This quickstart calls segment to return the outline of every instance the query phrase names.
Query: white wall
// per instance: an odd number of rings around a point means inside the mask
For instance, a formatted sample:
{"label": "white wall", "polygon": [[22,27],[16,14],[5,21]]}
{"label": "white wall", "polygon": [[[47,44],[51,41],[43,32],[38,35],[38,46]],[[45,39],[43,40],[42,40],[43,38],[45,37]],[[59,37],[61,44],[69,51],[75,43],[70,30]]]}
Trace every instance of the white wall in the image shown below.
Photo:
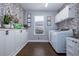
{"label": "white wall", "polygon": [[[49,30],[56,29],[57,28],[55,24],[54,23],[54,16],[57,14],[54,12],[49,11],[51,12],[48,11],[29,11],[30,14],[31,12],[31,20],[32,24],[31,22],[31,28],[28,29],[28,34],[29,32],[28,37],[28,39],[31,40],[37,40],[38,38],[39,37],[36,35],[34,35],[34,16],[44,16],[45,18],[44,17],[45,21],[44,23],[45,25],[45,35],[43,36],[39,36],[41,38],[39,39],[48,40],[48,34]],[[52,16],[52,26],[47,26],[47,16]],[[28,11],[27,13],[26,11],[25,20],[27,20],[27,15]]]}

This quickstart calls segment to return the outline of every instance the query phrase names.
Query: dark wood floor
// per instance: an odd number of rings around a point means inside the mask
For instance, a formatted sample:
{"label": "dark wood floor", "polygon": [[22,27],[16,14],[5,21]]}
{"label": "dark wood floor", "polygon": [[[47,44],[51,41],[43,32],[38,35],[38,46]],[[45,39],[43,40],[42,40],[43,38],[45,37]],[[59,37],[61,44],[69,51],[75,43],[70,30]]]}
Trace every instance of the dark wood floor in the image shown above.
{"label": "dark wood floor", "polygon": [[41,43],[37,42],[36,44],[35,42],[33,43],[31,42],[27,44],[17,55],[18,56],[65,56],[65,54],[57,54],[54,50],[49,43],[43,43],[45,42]]}

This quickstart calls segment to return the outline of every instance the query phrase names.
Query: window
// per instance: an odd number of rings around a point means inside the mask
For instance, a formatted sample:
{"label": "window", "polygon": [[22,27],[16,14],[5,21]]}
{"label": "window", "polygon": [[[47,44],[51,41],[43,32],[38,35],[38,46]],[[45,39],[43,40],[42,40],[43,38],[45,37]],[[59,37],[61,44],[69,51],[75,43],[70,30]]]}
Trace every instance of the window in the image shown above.
{"label": "window", "polygon": [[35,35],[39,34],[42,35],[40,34],[44,34],[44,16],[35,16],[34,19],[34,34],[37,34]]}

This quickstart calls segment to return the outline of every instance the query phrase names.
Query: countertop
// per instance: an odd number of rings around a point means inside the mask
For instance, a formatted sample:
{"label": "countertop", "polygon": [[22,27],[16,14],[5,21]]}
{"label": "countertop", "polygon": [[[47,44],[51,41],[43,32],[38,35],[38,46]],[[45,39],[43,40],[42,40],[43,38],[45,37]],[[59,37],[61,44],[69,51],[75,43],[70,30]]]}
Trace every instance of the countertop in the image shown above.
{"label": "countertop", "polygon": [[12,30],[28,30],[24,28],[22,29],[20,29],[8,28],[0,28],[0,31]]}
{"label": "countertop", "polygon": [[70,36],[73,38],[79,39],[79,37],[77,36]]}
{"label": "countertop", "polygon": [[79,33],[76,34],[70,37],[74,38],[79,39]]}

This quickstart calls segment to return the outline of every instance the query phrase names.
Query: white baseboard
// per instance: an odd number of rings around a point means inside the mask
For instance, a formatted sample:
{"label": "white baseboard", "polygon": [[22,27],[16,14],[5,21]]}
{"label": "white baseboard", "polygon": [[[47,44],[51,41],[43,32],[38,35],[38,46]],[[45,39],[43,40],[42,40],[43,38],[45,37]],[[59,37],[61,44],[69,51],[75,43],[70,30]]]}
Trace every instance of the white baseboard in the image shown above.
{"label": "white baseboard", "polygon": [[28,40],[28,42],[49,42],[49,40]]}
{"label": "white baseboard", "polygon": [[22,45],[20,49],[16,51],[16,53],[11,56],[15,56],[18,55],[16,54],[20,52],[19,51],[29,42],[27,41],[26,43]]}

